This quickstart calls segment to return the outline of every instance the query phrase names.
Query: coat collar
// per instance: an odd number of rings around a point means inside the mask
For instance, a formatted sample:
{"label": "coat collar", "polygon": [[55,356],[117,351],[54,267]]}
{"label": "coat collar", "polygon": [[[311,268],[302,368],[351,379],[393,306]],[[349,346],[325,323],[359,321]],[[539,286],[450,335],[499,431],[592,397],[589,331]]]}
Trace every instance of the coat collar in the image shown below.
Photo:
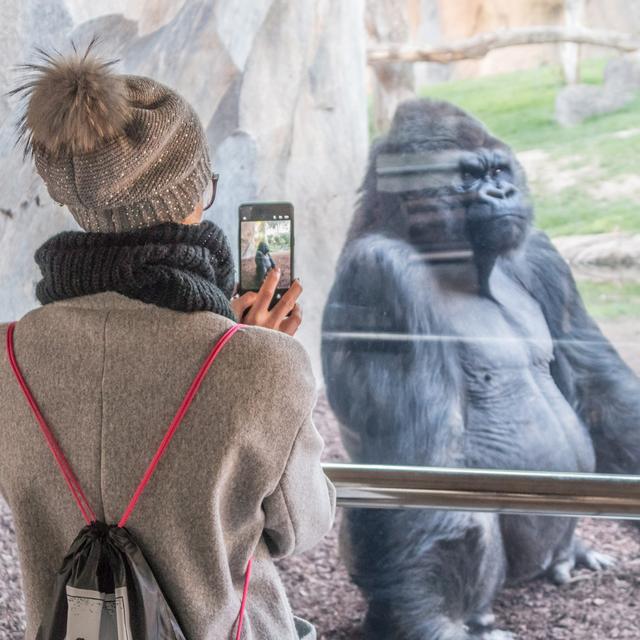
{"label": "coat collar", "polygon": [[143,302],[113,291],[109,291],[86,295],[73,297],[51,303],[48,306],[81,308],[100,309],[161,309],[157,305]]}

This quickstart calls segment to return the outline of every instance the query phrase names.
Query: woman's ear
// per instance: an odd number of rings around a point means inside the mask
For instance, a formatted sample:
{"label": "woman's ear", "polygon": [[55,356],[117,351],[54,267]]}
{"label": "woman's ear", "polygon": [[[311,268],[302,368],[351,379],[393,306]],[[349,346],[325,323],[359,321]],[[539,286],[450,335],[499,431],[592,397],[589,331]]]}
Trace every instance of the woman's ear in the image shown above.
{"label": "woman's ear", "polygon": [[198,224],[202,221],[203,213],[203,205],[201,201],[199,201],[190,215],[182,220],[182,224]]}

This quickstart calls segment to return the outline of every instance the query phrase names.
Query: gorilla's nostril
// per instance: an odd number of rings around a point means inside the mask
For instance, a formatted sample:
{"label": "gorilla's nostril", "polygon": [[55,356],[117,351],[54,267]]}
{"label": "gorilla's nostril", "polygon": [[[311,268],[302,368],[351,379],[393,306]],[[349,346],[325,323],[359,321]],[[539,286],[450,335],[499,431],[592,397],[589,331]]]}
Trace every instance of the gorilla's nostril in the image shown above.
{"label": "gorilla's nostril", "polygon": [[502,199],[506,197],[505,193],[502,189],[490,187],[490,188],[486,189],[485,194],[489,197],[493,198]]}

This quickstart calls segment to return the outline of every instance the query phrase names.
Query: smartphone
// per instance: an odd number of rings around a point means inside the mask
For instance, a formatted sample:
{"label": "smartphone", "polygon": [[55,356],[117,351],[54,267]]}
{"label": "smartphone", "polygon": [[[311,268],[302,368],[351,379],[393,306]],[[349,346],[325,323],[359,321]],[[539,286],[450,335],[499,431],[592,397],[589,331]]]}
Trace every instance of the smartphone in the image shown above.
{"label": "smartphone", "polygon": [[240,295],[249,291],[258,291],[268,271],[276,265],[281,268],[281,276],[269,308],[273,307],[290,287],[294,277],[293,269],[294,259],[294,215],[293,204],[286,202],[249,202],[239,206],[239,260],[240,264],[239,291]]}

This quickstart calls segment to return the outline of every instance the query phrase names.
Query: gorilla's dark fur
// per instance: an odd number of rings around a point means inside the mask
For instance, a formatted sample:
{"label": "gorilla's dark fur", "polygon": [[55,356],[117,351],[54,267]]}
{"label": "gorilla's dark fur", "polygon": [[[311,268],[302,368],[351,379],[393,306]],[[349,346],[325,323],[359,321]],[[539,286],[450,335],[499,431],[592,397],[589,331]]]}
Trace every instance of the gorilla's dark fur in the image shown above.
{"label": "gorilla's dark fur", "polygon": [[[620,473],[640,472],[640,384],[586,312],[569,269],[544,233],[531,229],[532,212],[524,173],[508,146],[491,136],[481,124],[451,104],[421,100],[404,103],[398,109],[388,134],[373,145],[361,196],[324,315],[323,366],[329,401],[342,425],[343,441],[353,461],[365,463]],[[491,601],[506,580],[519,581],[546,573],[557,582],[567,581],[576,563],[598,569],[608,558],[585,548],[574,535],[575,519],[425,510],[351,510],[346,514],[341,546],[352,576],[369,601],[364,637],[383,640],[458,640],[506,637],[492,628]]]}

